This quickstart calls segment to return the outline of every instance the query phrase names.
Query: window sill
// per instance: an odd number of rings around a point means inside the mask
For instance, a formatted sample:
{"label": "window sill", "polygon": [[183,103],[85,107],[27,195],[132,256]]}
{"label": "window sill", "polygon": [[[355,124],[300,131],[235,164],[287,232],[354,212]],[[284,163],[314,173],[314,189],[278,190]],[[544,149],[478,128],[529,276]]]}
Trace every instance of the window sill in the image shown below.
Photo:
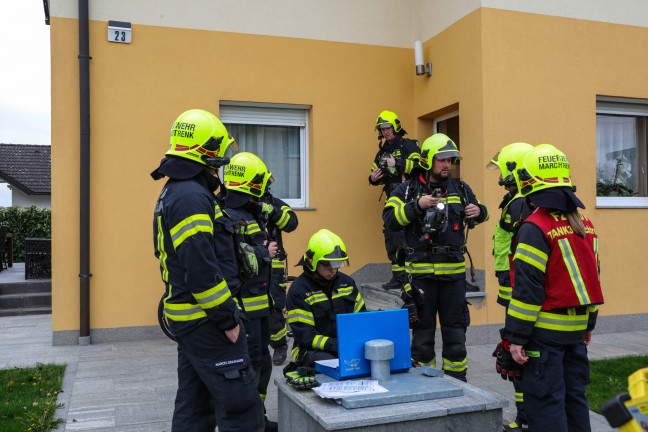
{"label": "window sill", "polygon": [[648,208],[648,197],[596,197],[596,208]]}

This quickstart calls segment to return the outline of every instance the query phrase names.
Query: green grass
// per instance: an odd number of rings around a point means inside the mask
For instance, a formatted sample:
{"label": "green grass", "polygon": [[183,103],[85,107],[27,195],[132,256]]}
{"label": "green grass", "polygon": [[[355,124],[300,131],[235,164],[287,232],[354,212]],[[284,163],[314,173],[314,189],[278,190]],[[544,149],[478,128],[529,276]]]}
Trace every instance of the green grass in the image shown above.
{"label": "green grass", "polygon": [[601,360],[594,360],[590,361],[591,376],[591,382],[587,389],[587,396],[590,410],[595,412],[601,414],[600,408],[602,404],[619,394],[628,393],[628,377],[637,370],[648,367],[648,356],[629,356],[620,358]]}
{"label": "green grass", "polygon": [[0,423],[3,432],[47,432],[57,426],[62,420],[54,417],[55,412],[58,407],[57,396],[61,390],[63,377],[67,365],[49,364],[38,364],[34,368],[14,368],[0,370]]}

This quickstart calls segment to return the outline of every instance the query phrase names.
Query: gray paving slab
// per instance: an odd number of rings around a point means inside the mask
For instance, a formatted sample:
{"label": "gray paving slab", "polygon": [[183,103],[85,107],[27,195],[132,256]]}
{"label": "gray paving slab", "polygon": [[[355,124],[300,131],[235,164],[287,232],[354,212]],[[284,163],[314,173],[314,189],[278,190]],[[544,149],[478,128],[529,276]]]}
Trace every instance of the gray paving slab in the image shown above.
{"label": "gray paving slab", "polygon": [[[30,316],[0,317],[0,368],[32,366],[38,363],[57,363],[68,364],[59,401],[65,406],[56,413],[66,421],[56,431],[130,432],[169,431],[177,383],[175,344],[167,339],[159,339],[144,341],[94,344],[87,346],[52,346],[51,315],[34,315]],[[509,406],[504,408],[504,421],[510,421],[514,413],[514,390],[510,383],[501,379],[493,370],[492,344],[468,346],[468,379],[471,384],[481,389],[503,397],[509,401]],[[610,358],[628,355],[648,355],[648,331],[634,331],[625,333],[595,334],[588,353],[591,359]],[[281,379],[282,366],[275,366],[266,402],[268,418],[277,422],[277,390],[274,384],[275,377]],[[613,431],[602,416],[591,412],[592,431],[597,432]]]}

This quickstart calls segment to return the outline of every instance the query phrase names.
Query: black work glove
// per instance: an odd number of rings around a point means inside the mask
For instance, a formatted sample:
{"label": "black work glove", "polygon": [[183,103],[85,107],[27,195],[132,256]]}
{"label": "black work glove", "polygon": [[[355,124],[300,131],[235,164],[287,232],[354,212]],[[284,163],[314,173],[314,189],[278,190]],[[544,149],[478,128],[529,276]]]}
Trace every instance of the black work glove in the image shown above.
{"label": "black work glove", "polygon": [[415,328],[419,323],[419,319],[417,311],[416,306],[413,300],[410,301],[405,303],[402,307],[402,308],[408,310],[409,328],[411,329]]}
{"label": "black work glove", "polygon": [[406,305],[412,301],[416,306],[421,307],[425,304],[425,295],[423,290],[419,288],[414,287],[408,282],[401,288],[400,292],[400,296],[403,301]]}
{"label": "black work glove", "polygon": [[500,341],[491,356],[496,357],[496,371],[501,375],[502,379],[512,381],[518,380],[522,378],[523,365],[518,364],[512,357],[510,350],[510,342],[507,336],[503,336],[501,341]]}

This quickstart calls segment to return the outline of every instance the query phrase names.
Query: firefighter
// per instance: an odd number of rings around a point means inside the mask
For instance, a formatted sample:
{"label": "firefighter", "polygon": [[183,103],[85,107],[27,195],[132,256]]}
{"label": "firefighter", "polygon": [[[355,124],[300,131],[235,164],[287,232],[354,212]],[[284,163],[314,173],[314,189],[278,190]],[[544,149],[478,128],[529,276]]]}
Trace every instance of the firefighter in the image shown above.
{"label": "firefighter", "polygon": [[277,242],[277,253],[272,262],[272,271],[270,283],[270,292],[273,302],[273,308],[269,319],[270,335],[270,345],[273,349],[272,361],[273,365],[282,365],[286,359],[288,350],[287,339],[287,326],[284,314],[286,300],[287,260],[287,255],[283,245],[282,232],[293,232],[298,227],[298,218],[292,208],[282,200],[271,195],[269,185],[261,200],[268,206],[263,214],[267,214],[267,229],[270,240]]}
{"label": "firefighter", "polygon": [[[372,165],[368,183],[374,186],[383,185],[383,192],[388,199],[397,186],[409,178],[413,170],[417,167],[420,156],[419,145],[417,141],[404,138],[405,132],[396,114],[391,111],[382,111],[376,120],[375,128],[378,132],[379,148]],[[392,275],[391,280],[383,285],[384,290],[401,289],[407,280],[406,272],[402,265],[398,263],[397,255],[403,243],[402,233],[394,231],[384,224],[383,231],[386,251],[392,266]]]}
{"label": "firefighter", "polygon": [[577,210],[585,206],[576,196],[572,187],[569,161],[563,152],[548,144],[542,144],[535,147],[525,155],[522,168],[518,170],[519,190],[536,209],[519,226],[513,263],[514,269],[514,288],[507,312],[505,330],[510,346],[510,353],[516,364],[524,365],[521,374],[521,385],[525,399],[525,408],[530,430],[550,430],[559,432],[590,431],[589,412],[585,389],[589,381],[589,365],[587,349],[603,297],[599,278],[598,239],[593,223]]}
{"label": "firefighter", "polygon": [[[233,297],[237,302],[246,323],[247,336],[252,364],[256,372],[256,382],[260,397],[264,402],[272,370],[272,363],[268,348],[270,335],[269,322],[271,303],[269,288],[272,265],[272,259],[277,255],[277,243],[268,238],[266,223],[272,210],[269,205],[260,201],[269,183],[273,181],[272,174],[261,159],[253,153],[241,152],[233,156],[230,162],[224,169],[224,184],[226,191],[224,195],[224,211],[232,221],[232,230],[234,234],[234,247],[239,258],[235,260],[223,258],[225,271]],[[265,431],[277,430],[277,424],[265,418]]]}
{"label": "firefighter", "polygon": [[[497,303],[507,308],[511,298],[512,286],[510,274],[511,242],[514,234],[514,230],[518,223],[529,215],[531,210],[526,201],[518,191],[513,171],[520,166],[523,156],[534,147],[530,144],[518,142],[503,147],[491,160],[487,165],[487,170],[500,170],[499,185],[504,187],[507,192],[499,206],[501,210],[500,218],[495,227],[493,238],[493,253],[495,260],[495,274],[499,283]],[[519,380],[512,379],[515,391],[516,415],[515,419],[503,427],[505,431],[526,430],[527,420],[524,412],[523,397]],[[503,379],[508,379],[508,375],[502,375]]]}
{"label": "firefighter", "polygon": [[233,254],[231,234],[224,230],[219,220],[224,218],[213,193],[220,185],[216,169],[226,163],[225,150],[235,144],[222,123],[211,113],[197,108],[181,113],[171,128],[170,146],[159,166],[151,175],[156,180],[168,177],[156,204],[153,221],[155,256],[159,259],[162,278],[165,284],[164,313],[178,344],[178,386],[172,423],[172,431],[213,432],[217,423],[220,431],[246,430],[261,432],[264,428],[262,403],[257,392],[246,339],[246,330],[216,254]]}
{"label": "firefighter", "polygon": [[445,134],[436,133],[425,140],[421,148],[420,166],[411,179],[401,184],[387,201],[383,211],[383,218],[386,226],[393,230],[403,230],[407,249],[405,264],[410,280],[401,291],[401,296],[409,312],[413,330],[412,345],[412,358],[414,366],[423,365],[436,366],[435,345],[436,315],[439,315],[443,345],[442,354],[442,368],[447,375],[466,381],[467,361],[465,344],[469,315],[466,299],[465,237],[464,229],[488,219],[487,208],[478,201],[470,187],[462,181],[450,177],[450,167],[459,161],[460,155],[455,143]]}
{"label": "firefighter", "polygon": [[366,310],[364,301],[353,279],[338,269],[350,265],[346,247],[340,237],[327,229],[321,229],[311,236],[307,249],[302,259],[303,273],[293,282],[287,295],[286,305],[288,312],[288,320],[294,335],[292,354],[298,366],[312,368],[316,360],[338,358],[336,314],[361,312]]}

